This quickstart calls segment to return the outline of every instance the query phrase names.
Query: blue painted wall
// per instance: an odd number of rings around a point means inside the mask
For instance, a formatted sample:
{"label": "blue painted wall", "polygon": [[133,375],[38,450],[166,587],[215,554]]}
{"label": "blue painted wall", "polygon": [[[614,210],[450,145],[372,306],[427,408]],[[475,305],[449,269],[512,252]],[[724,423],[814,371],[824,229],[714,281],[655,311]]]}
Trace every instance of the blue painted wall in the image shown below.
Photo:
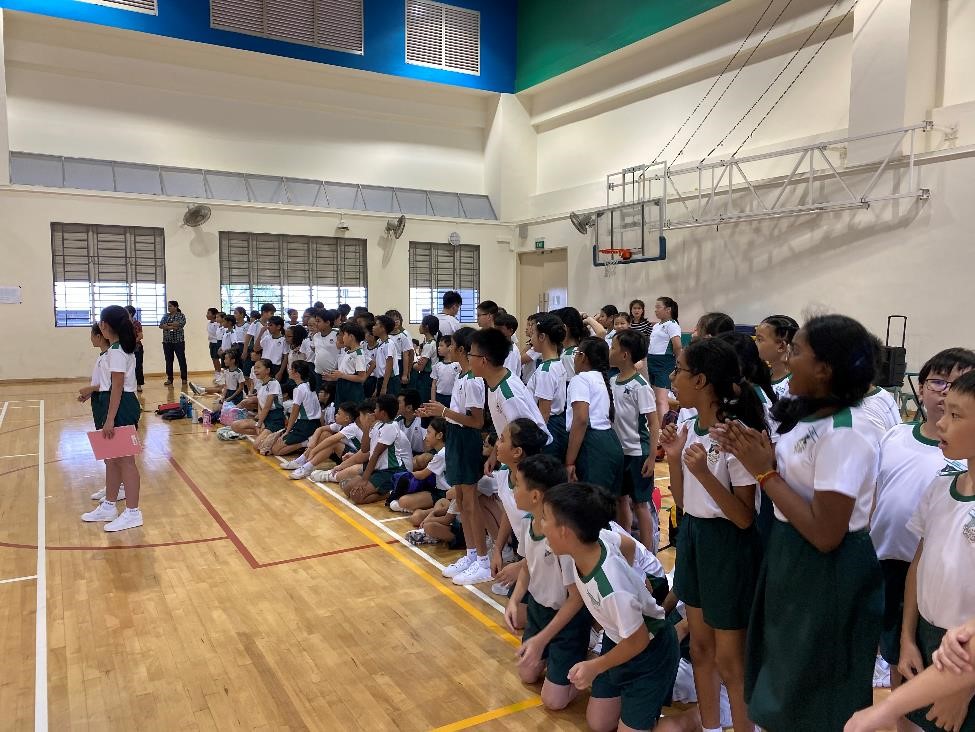
{"label": "blue painted wall", "polygon": [[448,4],[478,10],[481,15],[481,74],[477,76],[406,64],[405,59],[405,0],[364,0],[364,55],[351,54],[213,29],[210,27],[209,0],[157,0],[158,16],[95,5],[75,0],[0,0],[0,7],[221,46],[464,87],[504,93],[514,92],[516,49],[517,0],[449,0]]}

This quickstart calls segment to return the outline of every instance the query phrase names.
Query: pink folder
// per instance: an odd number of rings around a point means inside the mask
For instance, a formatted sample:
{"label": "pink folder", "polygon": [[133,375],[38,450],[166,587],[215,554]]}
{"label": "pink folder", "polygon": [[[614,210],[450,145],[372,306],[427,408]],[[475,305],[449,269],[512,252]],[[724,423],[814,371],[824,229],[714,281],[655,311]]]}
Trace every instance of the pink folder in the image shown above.
{"label": "pink folder", "polygon": [[142,450],[135,426],[123,426],[116,428],[112,439],[106,439],[100,430],[87,433],[96,459],[101,460],[138,455]]}

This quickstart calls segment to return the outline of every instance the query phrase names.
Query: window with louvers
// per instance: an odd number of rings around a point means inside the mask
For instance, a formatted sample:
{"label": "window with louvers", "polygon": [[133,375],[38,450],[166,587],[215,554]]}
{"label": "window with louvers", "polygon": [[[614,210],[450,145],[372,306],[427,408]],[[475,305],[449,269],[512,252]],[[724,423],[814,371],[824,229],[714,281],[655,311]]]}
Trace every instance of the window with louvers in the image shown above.
{"label": "window with louvers", "polygon": [[363,0],[211,0],[211,24],[213,28],[243,33],[357,54],[363,54]]}
{"label": "window with louvers", "polygon": [[102,308],[111,305],[134,305],[139,319],[154,324],[166,313],[165,270],[165,250],[163,229],[156,228],[60,223],[51,223],[55,312],[55,326],[89,326],[96,321]]}
{"label": "window with louvers", "polygon": [[221,232],[219,249],[221,306],[226,313],[239,305],[249,310],[259,309],[262,303],[273,303],[279,310],[293,308],[301,312],[319,300],[332,309],[345,302],[353,307],[367,306],[367,280],[366,241],[354,239],[227,232]]}
{"label": "window with louvers", "polygon": [[152,14],[157,14],[157,4],[156,0],[82,0],[83,2],[121,9]]}
{"label": "window with louvers", "polygon": [[419,323],[425,315],[436,315],[441,312],[443,294],[450,290],[458,291],[462,295],[463,303],[458,318],[461,322],[470,323],[476,322],[476,305],[479,300],[479,247],[470,245],[453,246],[449,244],[416,242],[411,242],[409,252],[410,322]]}
{"label": "window with louvers", "polygon": [[477,11],[425,0],[406,0],[406,63],[439,68],[475,75],[480,75],[480,15]]}

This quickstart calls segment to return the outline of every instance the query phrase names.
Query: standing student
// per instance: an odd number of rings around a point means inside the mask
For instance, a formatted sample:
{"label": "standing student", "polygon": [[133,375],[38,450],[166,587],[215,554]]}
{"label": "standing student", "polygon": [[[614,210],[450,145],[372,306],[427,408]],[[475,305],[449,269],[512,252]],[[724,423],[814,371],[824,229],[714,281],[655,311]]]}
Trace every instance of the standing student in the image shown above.
{"label": "standing student", "polygon": [[365,397],[370,400],[377,392],[377,379],[375,373],[377,366],[377,359],[379,351],[379,342],[373,331],[375,324],[374,318],[363,319],[357,319],[357,323],[366,323],[362,326],[365,334],[363,341],[360,345],[365,362],[366,370],[366,379],[363,383]]}
{"label": "standing student", "polygon": [[314,361],[314,350],[306,328],[300,324],[286,327],[285,332],[286,351],[281,367],[285,376],[290,364],[299,361]]}
{"label": "standing student", "polygon": [[854,711],[870,705],[875,658],[880,636],[883,603],[882,574],[867,531],[876,478],[878,447],[861,430],[864,417],[855,407],[866,394],[875,375],[876,341],[859,322],[839,314],[812,318],[794,337],[788,364],[792,374],[789,398],[778,401],[772,415],[781,422],[779,439],[774,451],[767,434],[734,422],[712,428],[723,450],[733,453],[775,503],[775,517],[750,620],[746,667],[746,692],[751,720],[768,730],[839,730]]}
{"label": "standing student", "polygon": [[644,301],[639,299],[633,299],[629,305],[630,327],[646,336],[649,339],[653,324],[651,321],[646,318],[646,307]]}
{"label": "standing student", "polygon": [[479,329],[495,328],[495,317],[501,310],[497,303],[491,300],[486,300],[479,303],[476,308],[476,321]]}
{"label": "standing student", "polygon": [[[547,440],[552,440],[534,399],[525,386],[505,365],[510,345],[508,338],[496,328],[488,328],[472,334],[470,357],[473,373],[483,379],[487,392],[487,403],[496,433],[501,433],[510,421],[523,417],[530,419],[545,432]],[[496,453],[495,448],[485,464],[484,475],[493,472]]]}
{"label": "standing student", "polygon": [[310,324],[314,332],[312,339],[314,351],[314,365],[315,381],[313,385],[318,388],[325,374],[337,369],[339,357],[338,331],[334,324],[338,317],[337,311],[317,308],[313,311]]}
{"label": "standing student", "polygon": [[467,553],[443,570],[444,576],[450,578],[457,584],[473,584],[490,580],[492,575],[488,554],[484,521],[478,500],[477,484],[483,473],[483,463],[481,430],[484,424],[484,407],[486,398],[484,381],[472,372],[469,357],[474,329],[465,327],[458,330],[451,337],[450,359],[459,366],[461,374],[455,381],[449,408],[437,402],[426,403],[419,412],[423,418],[442,417],[448,421],[446,445],[446,480],[456,491],[456,498],[461,515]]}
{"label": "standing student", "polygon": [[735,324],[731,316],[721,312],[709,312],[700,317],[692,333],[692,338],[711,337],[715,337],[724,333],[735,332]]}
{"label": "standing student", "polygon": [[186,321],[185,315],[181,311],[177,301],[171,300],[167,304],[168,312],[160,320],[159,326],[163,333],[163,345],[167,380],[164,385],[173,386],[173,362],[175,357],[178,362],[180,370],[180,379],[184,384],[187,380],[187,364],[185,354],[185,338],[184,329]]}
{"label": "standing student", "polygon": [[571,380],[576,373],[575,368],[575,354],[579,344],[588,334],[578,310],[570,306],[552,312],[562,321],[566,328],[566,336],[563,343],[563,350],[561,354],[561,358],[565,371],[567,380]]}
{"label": "standing student", "polygon": [[366,362],[360,344],[365,336],[363,330],[356,323],[346,322],[339,329],[339,340],[343,349],[340,353],[337,370],[325,373],[325,380],[335,382],[335,403],[340,404],[348,402],[359,403],[365,399],[364,384],[367,378],[366,371]]}
{"label": "standing student", "polygon": [[141,392],[145,382],[143,365],[144,361],[143,330],[143,325],[136,317],[137,312],[134,306],[128,304],[125,308],[133,322],[136,338],[136,349],[135,353],[136,363],[136,374],[137,392]]}
{"label": "standing student", "polygon": [[505,620],[510,630],[515,633],[519,620],[519,604],[527,604],[527,615],[521,645],[516,653],[519,676],[524,683],[534,684],[545,674],[540,697],[547,710],[563,710],[580,692],[569,682],[569,670],[586,659],[592,619],[575,584],[571,556],[554,554],[540,526],[543,498],[548,489],[565,481],[565,469],[553,456],[539,455],[525,459],[513,470],[515,478],[514,500],[522,516],[513,527],[526,560],[520,564],[519,574],[505,611]]}
{"label": "standing student", "polygon": [[[911,679],[933,663],[933,656],[950,628],[963,624],[970,618],[975,607],[975,584],[972,579],[975,562],[975,483],[967,467],[975,458],[975,372],[970,371],[958,377],[945,397],[944,414],[937,425],[943,457],[955,461],[966,461],[963,465],[942,471],[927,487],[908,524],[908,528],[920,541],[907,576],[898,670],[906,678]],[[913,712],[907,717],[927,732],[934,732],[940,728],[971,732],[975,729],[975,704],[971,689],[966,689],[928,709]]]}
{"label": "standing student", "polygon": [[[975,368],[975,352],[961,348],[952,348],[940,352],[927,361],[919,371],[920,399],[926,419],[921,423],[897,425],[881,439],[875,506],[871,519],[870,535],[883,571],[885,596],[883,630],[880,646],[882,656],[890,666],[892,689],[898,688],[904,679],[897,669],[900,658],[900,645],[907,574],[918,547],[918,537],[907,527],[912,515],[924,492],[938,473],[947,465],[939,444],[938,423],[945,413],[945,398],[951,385],[963,374]],[[910,732],[913,726],[904,719],[897,724],[899,732]]]}
{"label": "standing student", "polygon": [[[449,407],[454,384],[460,373],[460,369],[458,365],[450,360],[450,354],[452,350],[452,335],[442,335],[437,346],[438,358],[431,373],[431,391],[429,395],[429,401],[438,402],[445,407]],[[422,398],[428,398],[427,394],[421,392]]]}
{"label": "standing student", "polygon": [[462,304],[462,296],[458,291],[449,290],[442,295],[442,310],[438,317],[439,321],[439,325],[438,329],[441,335],[451,335],[462,327],[460,322],[457,318],[460,312]]}
{"label": "standing student", "polygon": [[221,345],[223,328],[219,320],[219,311],[215,307],[211,307],[206,310],[207,328],[207,335],[209,352],[214,372],[214,383],[218,383],[221,375],[221,366],[219,352]]}
{"label": "standing student", "polygon": [[655,407],[652,389],[647,381],[637,372],[635,364],[645,358],[647,347],[647,338],[635,330],[622,330],[615,335],[609,353],[609,363],[619,371],[609,380],[615,409],[613,427],[623,448],[622,490],[618,502],[617,520],[624,527],[631,527],[630,500],[636,514],[642,543],[656,553],[659,542],[659,520],[653,499],[655,459],[659,437],[660,423]]}
{"label": "standing student", "polygon": [[242,351],[243,359],[241,365],[246,377],[250,378],[250,373],[256,356],[254,352],[259,346],[259,338],[268,321],[276,313],[276,307],[270,303],[263,303],[259,312],[252,312],[250,322],[244,332],[244,338]]}
{"label": "standing student", "polygon": [[541,360],[541,354],[535,347],[533,342],[534,340],[535,326],[538,318],[545,313],[532,313],[527,317],[525,330],[526,340],[526,349],[521,355],[521,376],[523,381],[527,384]]}
{"label": "standing student", "polygon": [[437,362],[439,331],[439,320],[436,316],[428,315],[423,318],[420,327],[420,333],[424,340],[418,357],[414,365],[415,387],[424,400],[436,398],[432,395],[432,371]]}
{"label": "standing student", "polygon": [[873,386],[858,406],[863,412],[867,419],[869,432],[878,443],[889,430],[902,423],[900,412],[896,400],[890,392],[879,386]]}
{"label": "standing student", "polygon": [[288,308],[286,311],[288,318],[288,320],[285,326],[292,327],[300,324],[298,310],[294,308]]}
{"label": "standing student", "polygon": [[655,312],[658,322],[651,328],[647,364],[656,400],[658,414],[665,415],[669,410],[668,393],[670,385],[670,374],[674,367],[676,359],[682,348],[681,330],[678,320],[678,304],[668,296],[656,299]]}
{"label": "standing student", "polygon": [[287,362],[285,356],[287,345],[284,335],[284,319],[277,315],[269,317],[266,324],[260,331],[252,350],[258,357],[269,360],[272,364],[272,377],[282,382],[286,376]]}
{"label": "standing student", "polygon": [[533,331],[533,345],[538,351],[542,360],[533,373],[527,384],[527,389],[534,397],[539,410],[552,437],[552,442],[545,451],[564,462],[568,441],[568,434],[566,428],[566,397],[568,382],[564,366],[560,355],[567,330],[559,318],[550,314],[544,314],[537,319]]}
{"label": "standing student", "polygon": [[587,711],[587,723],[592,730],[652,730],[674,685],[680,656],[676,633],[647,587],[645,576],[633,568],[621,552],[617,533],[602,531],[615,514],[616,503],[613,497],[599,486],[577,483],[565,483],[545,491],[540,525],[553,553],[572,557],[572,578],[589,612],[604,631],[601,654],[596,658],[579,662],[569,670],[568,679],[580,690],[592,686]]}
{"label": "standing student", "polygon": [[495,318],[495,327],[503,333],[509,341],[510,349],[504,363],[505,367],[518,379],[522,379],[522,355],[514,339],[518,326],[518,322],[516,318],[508,313],[500,313]]}
{"label": "standing student", "polygon": [[569,480],[600,484],[618,499],[621,494],[623,451],[619,438],[612,427],[615,411],[608,373],[609,368],[608,349],[604,340],[596,337],[583,338],[575,354],[575,374],[568,384],[566,426],[568,434],[566,464]]}
{"label": "standing student", "polygon": [[[104,338],[110,345],[99,363],[98,399],[93,408],[96,429],[101,430],[105,439],[115,439],[115,427],[137,426],[141,415],[141,407],[135,395],[136,386],[134,353],[136,345],[134,329],[129,313],[121,306],[113,305],[102,309],[98,325]],[[135,456],[106,459],[105,496],[95,509],[80,516],[84,522],[105,522],[105,532],[115,532],[138,527],[143,524],[143,517],[139,508],[140,488],[140,475]],[[119,515],[115,506],[122,485],[125,486],[126,509]]]}
{"label": "standing student", "polygon": [[772,386],[779,398],[789,396],[789,379],[791,375],[788,366],[788,350],[796,333],[800,330],[798,323],[791,317],[784,315],[771,315],[763,320],[756,329],[755,341],[762,359],[769,364],[771,371]]}
{"label": "standing student", "polygon": [[293,396],[293,405],[287,419],[284,432],[273,445],[271,452],[275,455],[287,455],[300,450],[322,422],[322,409],[318,396],[311,388],[309,384],[313,371],[312,365],[308,362],[300,361],[289,366],[289,377],[296,385]]}
{"label": "standing student", "polygon": [[[92,412],[93,422],[97,425],[105,410],[103,402],[104,395],[100,392],[100,387],[103,362],[111,344],[102,333],[99,322],[91,326],[90,338],[92,346],[100,351],[94,365],[91,379],[89,385],[82,387],[79,391],[78,401],[83,403],[88,401]],[[102,487],[91,495],[91,500],[103,501],[106,494],[106,488]],[[124,500],[124,484],[119,489],[118,500]]]}
{"label": "standing student", "polygon": [[735,350],[721,338],[698,338],[679,354],[672,378],[673,389],[683,407],[696,409],[697,417],[678,431],[676,425],[667,426],[661,440],[670,468],[671,488],[676,504],[683,509],[674,586],[675,595],[685,603],[691,640],[691,655],[702,724],[706,732],[720,729],[720,683],[727,688],[736,732],[752,732],[754,726],[749,719],[744,690],[746,637],[761,561],[761,543],[756,525],[756,482],[737,458],[722,451],[708,432],[713,426],[734,419],[763,434],[767,433],[764,409],[752,384],[743,378]]}
{"label": "standing student", "polygon": [[398,394],[400,389],[399,368],[399,362],[397,346],[390,336],[396,324],[390,316],[381,315],[376,318],[373,328],[373,333],[377,340],[377,347],[375,361],[376,366],[374,372],[376,379],[377,395],[390,394],[394,396]]}
{"label": "standing student", "polygon": [[393,320],[393,328],[389,332],[389,341],[395,345],[395,352],[394,357],[397,361],[397,369],[399,388],[395,393],[410,385],[415,353],[411,336],[404,327],[402,315],[398,310],[392,309],[386,312],[386,316]]}

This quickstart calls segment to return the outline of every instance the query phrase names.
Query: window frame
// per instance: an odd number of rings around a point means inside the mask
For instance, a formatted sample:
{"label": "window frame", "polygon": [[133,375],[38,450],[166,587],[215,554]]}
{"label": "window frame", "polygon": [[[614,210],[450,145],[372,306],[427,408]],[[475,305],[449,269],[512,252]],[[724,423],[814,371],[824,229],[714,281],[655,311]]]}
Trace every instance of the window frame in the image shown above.
{"label": "window frame", "polygon": [[[425,305],[430,304],[430,314],[436,315],[442,312],[442,294],[450,290],[467,293],[457,319],[463,324],[476,324],[476,306],[480,296],[480,246],[468,244],[455,245],[439,242],[410,241],[408,259],[409,266],[408,287],[409,322],[421,322]],[[436,280],[437,258],[449,252],[452,256],[452,268],[451,285],[442,285]],[[429,248],[429,270],[422,273],[429,285],[421,284],[421,274],[417,256],[421,254],[421,248]],[[463,261],[461,257],[465,254],[472,255],[473,269],[468,283],[464,283]],[[418,290],[429,290],[429,302],[421,302],[426,297],[421,298],[414,293]]]}
{"label": "window frame", "polygon": [[[473,76],[480,77],[482,72],[483,52],[481,14],[480,10],[453,5],[435,0],[404,0],[404,62],[409,65],[436,69]],[[439,64],[413,60],[409,59],[409,39],[408,28],[410,3],[416,1],[442,8],[440,54],[441,60]],[[477,40],[477,71],[472,71],[447,65],[447,11],[453,11],[471,14],[477,18],[478,35]]]}
{"label": "window frame", "polygon": [[[108,224],[94,224],[67,222],[51,222],[52,286],[52,300],[55,328],[89,327],[96,322],[100,309],[111,303],[99,302],[100,296],[96,291],[99,285],[126,290],[125,302],[116,304],[136,306],[139,320],[145,311],[140,302],[151,298],[155,300],[155,322],[165,314],[167,299],[165,233],[161,227],[126,226]],[[59,281],[68,289],[72,283],[88,285],[89,320],[85,323],[66,314],[72,311],[59,295]],[[82,234],[82,229],[87,241],[86,254],[67,252],[65,245],[65,233]],[[67,275],[71,256],[75,259],[75,267],[81,267],[81,257],[87,258],[88,280],[69,279]],[[113,235],[124,237],[124,253],[119,257],[117,251],[113,254],[106,241],[99,239],[100,234],[106,237]],[[102,278],[99,271],[103,259],[106,269],[122,267],[125,272],[125,281]],[[140,255],[140,237],[152,237],[152,255]],[[150,265],[154,272],[153,282],[139,278],[139,273],[147,271]],[[139,297],[139,286],[154,288],[155,293]],[[58,280],[59,264],[63,279]],[[62,306],[60,310],[65,316],[59,316],[59,302]],[[76,230],[66,232],[66,228]]]}
{"label": "window frame", "polygon": [[[281,310],[292,306],[302,311],[317,300],[326,301],[321,289],[334,287],[337,300],[335,307],[342,302],[361,303],[368,308],[369,297],[368,274],[368,243],[366,239],[353,238],[229,231],[219,231],[218,256],[219,272],[218,295],[221,307],[226,311],[237,306],[247,307],[248,311],[259,309],[261,303],[270,302]],[[231,257],[240,256],[241,239],[246,239],[247,253],[247,283],[234,282]],[[276,264],[278,281],[264,283],[260,281],[273,266],[261,272],[261,260]],[[304,305],[290,300],[298,289],[307,289],[308,302]],[[351,283],[346,282],[350,258],[354,258],[357,275]],[[234,288],[247,289],[246,302],[241,302],[242,296],[233,294]],[[278,289],[278,295],[266,294],[255,295],[261,288]],[[343,290],[362,290],[361,300],[354,295],[342,295]],[[295,258],[295,251],[307,246],[306,259]],[[323,249],[316,252],[312,248],[335,246],[334,253]],[[354,246],[358,249],[353,256],[346,249]],[[334,284],[326,280],[330,271],[334,276]],[[296,277],[303,279],[308,282],[290,282]],[[235,243],[238,247],[237,252],[230,250]],[[296,266],[290,269],[292,261]]]}

